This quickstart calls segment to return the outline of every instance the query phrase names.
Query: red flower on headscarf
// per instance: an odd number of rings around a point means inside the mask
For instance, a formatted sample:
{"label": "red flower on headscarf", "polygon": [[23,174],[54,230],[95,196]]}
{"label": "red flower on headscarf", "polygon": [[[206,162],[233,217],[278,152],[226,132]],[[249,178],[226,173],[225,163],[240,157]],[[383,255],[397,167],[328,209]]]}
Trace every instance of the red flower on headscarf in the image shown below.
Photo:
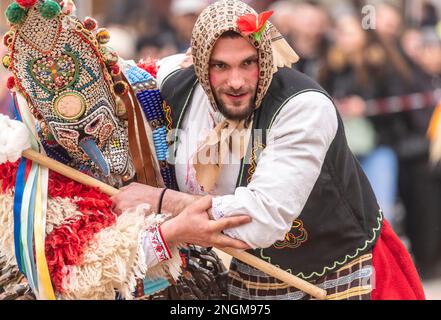
{"label": "red flower on headscarf", "polygon": [[260,41],[261,34],[265,30],[267,22],[273,13],[273,11],[265,11],[257,16],[253,14],[247,14],[240,17],[237,21],[237,26],[239,30],[243,35],[247,36],[252,35],[255,37],[256,41]]}

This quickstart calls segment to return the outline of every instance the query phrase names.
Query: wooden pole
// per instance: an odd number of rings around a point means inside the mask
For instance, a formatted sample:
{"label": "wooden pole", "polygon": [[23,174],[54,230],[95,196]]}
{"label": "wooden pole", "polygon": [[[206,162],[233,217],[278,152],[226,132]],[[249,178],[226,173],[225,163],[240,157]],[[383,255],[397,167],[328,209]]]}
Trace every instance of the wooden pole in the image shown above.
{"label": "wooden pole", "polygon": [[222,251],[251,266],[271,276],[280,280],[293,287],[297,288],[310,295],[320,300],[325,300],[327,294],[326,290],[320,288],[273,265],[264,261],[259,258],[244,251],[240,251],[235,249],[229,248],[225,248],[221,249],[217,248],[217,249]]}
{"label": "wooden pole", "polygon": [[118,193],[118,189],[117,189],[89,176],[78,171],[57,161],[50,158],[31,149],[23,151],[22,155],[26,158],[35,162],[51,170],[71,179],[82,184],[92,187],[97,187],[104,193],[110,196],[112,196]]}
{"label": "wooden pole", "polygon": [[[222,251],[241,261],[250,265],[255,268],[260,270],[286,283],[303,291],[320,300],[326,299],[326,291],[277,267],[258,258],[246,252],[230,248],[217,249]],[[118,189],[112,187],[72,168],[30,149],[24,151],[22,155],[26,158],[35,162],[73,180],[85,185],[98,188],[104,193],[110,196],[112,196],[118,193]]]}

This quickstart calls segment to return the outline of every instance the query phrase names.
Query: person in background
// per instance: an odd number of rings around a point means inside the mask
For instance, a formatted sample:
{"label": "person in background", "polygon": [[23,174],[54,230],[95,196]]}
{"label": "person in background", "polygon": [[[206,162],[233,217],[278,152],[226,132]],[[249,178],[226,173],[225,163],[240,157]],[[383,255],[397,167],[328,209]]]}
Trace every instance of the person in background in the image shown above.
{"label": "person in background", "polygon": [[294,20],[293,17],[295,15],[296,11],[295,11],[297,6],[291,1],[287,0],[281,0],[273,3],[268,7],[268,10],[273,11],[272,22],[283,36],[287,39],[292,42],[292,25]]}
{"label": "person in background", "polygon": [[137,48],[138,60],[151,58],[152,59],[161,59],[167,56],[172,55],[178,53],[178,50],[174,42],[174,38],[168,33],[162,33],[149,36],[141,37],[138,41],[136,45]]}
{"label": "person in background", "polygon": [[[432,106],[416,113],[412,119],[413,136],[426,143],[424,150],[409,157],[404,158],[402,162],[403,170],[402,178],[403,182],[403,201],[406,205],[407,216],[406,218],[408,234],[411,242],[417,265],[423,278],[430,279],[441,276],[441,217],[440,213],[441,201],[439,195],[441,191],[441,172],[439,164],[435,165],[433,162],[429,162],[429,142],[424,134],[429,126],[429,120],[433,112],[436,102]],[[425,73],[425,77],[421,81],[426,91],[439,90],[441,86],[441,40],[434,27],[424,27],[422,31],[422,47],[419,64]],[[406,145],[408,149],[412,149],[412,145],[418,145],[410,141]]]}
{"label": "person in background", "polygon": [[301,58],[295,67],[300,71],[315,79],[319,79],[319,71],[323,66],[326,49],[328,45],[328,41],[326,35],[330,27],[330,20],[327,12],[323,6],[317,1],[304,1],[295,5],[294,9],[296,19],[291,19],[290,28],[291,26],[290,39],[293,47]]}
{"label": "person in background", "polygon": [[422,36],[421,29],[416,26],[406,27],[400,39],[400,44],[403,49],[404,53],[407,57],[414,65],[418,65],[420,62],[423,45],[422,47]]}
{"label": "person in background", "polygon": [[326,67],[321,71],[320,83],[337,99],[337,106],[343,117],[349,145],[359,160],[371,183],[380,205],[389,221],[395,226],[395,203],[397,199],[398,175],[398,165],[396,156],[393,150],[386,145],[381,144],[371,118],[365,117],[366,109],[366,101],[370,99],[376,99],[384,95],[383,89],[387,83],[384,83],[386,59],[386,54],[381,45],[372,38],[370,34],[363,30],[360,24],[360,19],[350,7],[341,7],[338,13],[338,17],[335,21],[334,44],[329,48]]}
{"label": "person in background", "polygon": [[169,25],[173,28],[174,32],[174,42],[177,48],[178,52],[185,53],[190,46],[190,42],[193,28],[199,14],[205,8],[207,4],[207,0],[172,0],[170,6],[170,15],[168,21]]}
{"label": "person in background", "polygon": [[420,65],[423,70],[427,75],[427,79],[425,85],[427,88],[436,89],[441,89],[441,27],[438,31],[435,27],[424,27],[421,32],[421,53],[419,57]]}
{"label": "person in background", "polygon": [[[426,105],[424,99],[420,99],[420,107],[416,110],[399,113],[377,119],[375,124],[382,138],[395,148],[399,161],[399,187],[400,197],[405,209],[405,228],[417,266],[423,278],[428,279],[441,275],[441,217],[439,213],[441,202],[439,195],[441,187],[439,178],[434,172],[429,160],[429,142],[426,135],[431,115],[435,106],[435,101]],[[420,69],[431,69],[437,59],[433,57],[423,59],[425,47],[430,47],[424,44],[426,36],[422,35],[421,52],[415,56],[420,62],[416,64],[406,56],[400,44],[400,36],[404,28],[400,7],[387,1],[377,7],[377,29],[373,30],[387,51],[389,58],[388,66],[390,75],[387,80],[388,96],[400,96],[413,93],[422,93],[433,90],[432,78],[424,74],[428,72]],[[423,61],[429,62],[425,67]]]}

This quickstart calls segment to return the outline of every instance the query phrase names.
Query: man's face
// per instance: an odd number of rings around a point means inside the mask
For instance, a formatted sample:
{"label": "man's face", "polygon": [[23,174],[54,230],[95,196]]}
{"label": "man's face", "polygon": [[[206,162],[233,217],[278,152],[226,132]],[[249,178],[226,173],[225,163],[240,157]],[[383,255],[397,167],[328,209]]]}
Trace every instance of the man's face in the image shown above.
{"label": "man's face", "polygon": [[242,120],[251,115],[254,110],[254,105],[259,77],[258,52],[247,40],[240,36],[232,38],[220,38],[216,43],[213,49],[210,61],[209,74],[211,87],[220,112],[228,119],[233,120]]}

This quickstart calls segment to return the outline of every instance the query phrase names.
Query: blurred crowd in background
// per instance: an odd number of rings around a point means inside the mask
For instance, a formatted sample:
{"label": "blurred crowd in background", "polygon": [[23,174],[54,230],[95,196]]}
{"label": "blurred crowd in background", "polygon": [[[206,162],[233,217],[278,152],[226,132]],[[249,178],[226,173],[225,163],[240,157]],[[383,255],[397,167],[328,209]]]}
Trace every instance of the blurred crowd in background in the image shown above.
{"label": "blurred crowd in background", "polygon": [[[316,80],[336,99],[337,106],[344,120],[349,144],[361,163],[372,184],[385,215],[402,238],[408,245],[423,279],[441,277],[441,168],[429,162],[429,141],[427,137],[429,122],[441,90],[441,0],[406,0],[384,1],[342,0],[302,1],[290,0],[256,0],[247,2],[258,11],[275,10],[271,20],[302,58],[295,67]],[[208,0],[75,0],[79,17],[92,16],[111,32],[111,45],[123,58],[136,60],[150,58],[159,59],[172,54],[186,52],[190,45],[192,29],[199,13],[212,1]],[[7,105],[9,97],[4,84],[0,90],[0,105]],[[6,32],[7,28],[4,19],[0,25],[0,31]],[[3,84],[8,75],[2,70],[0,76]],[[4,9],[10,1],[1,0],[1,4]]]}

